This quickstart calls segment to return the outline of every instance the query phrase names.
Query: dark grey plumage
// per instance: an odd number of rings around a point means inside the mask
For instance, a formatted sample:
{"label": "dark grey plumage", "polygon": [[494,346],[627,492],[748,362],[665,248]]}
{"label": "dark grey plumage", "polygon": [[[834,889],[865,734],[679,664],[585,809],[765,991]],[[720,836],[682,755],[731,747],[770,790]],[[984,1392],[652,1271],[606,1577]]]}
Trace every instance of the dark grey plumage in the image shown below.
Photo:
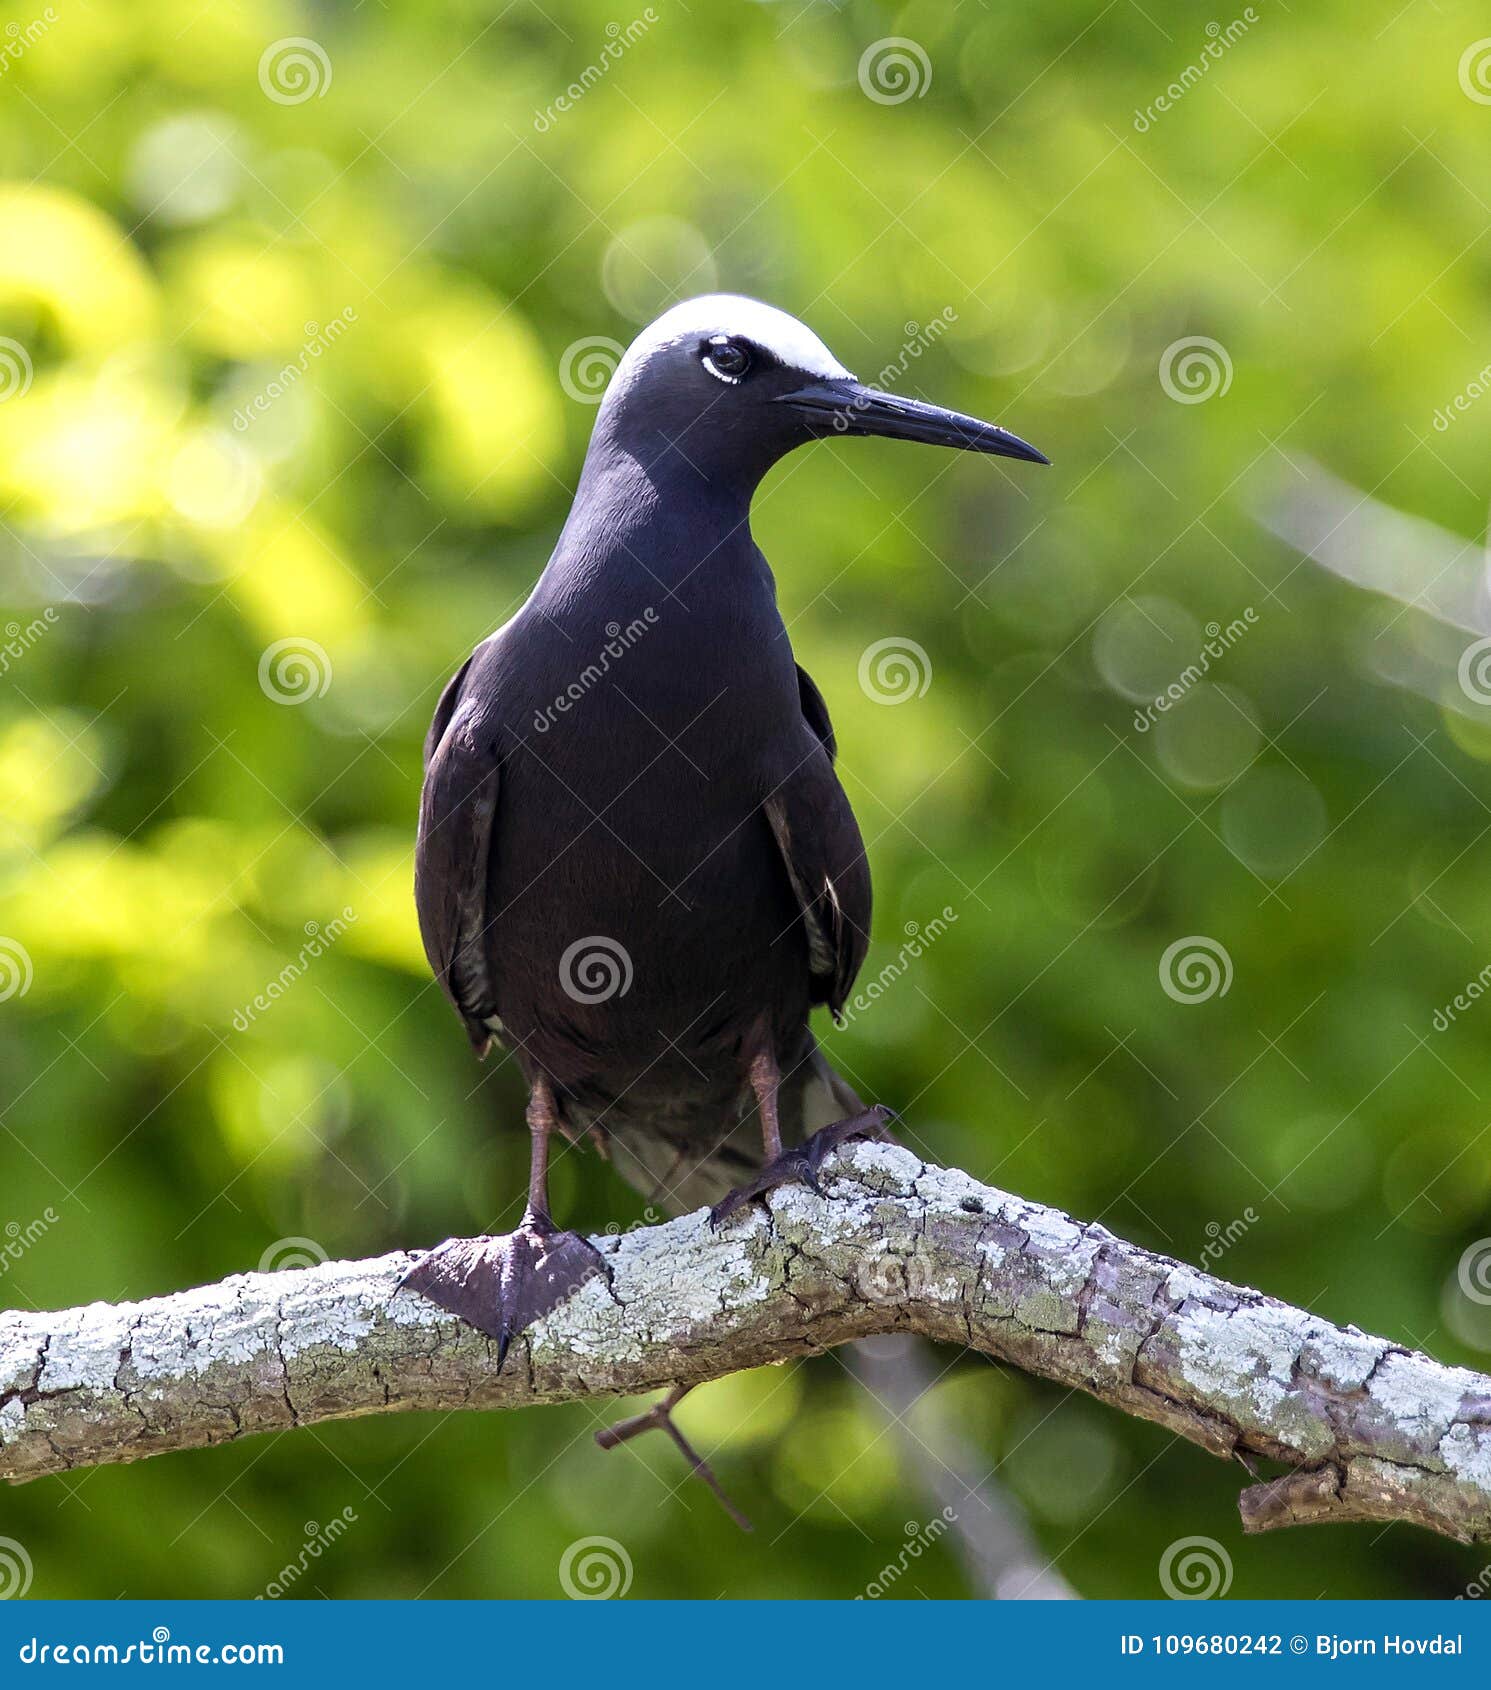
{"label": "dark grey plumage", "polygon": [[[415,892],[429,960],[480,1053],[495,1039],[511,1050],[530,1083],[535,1166],[521,1240],[443,1246],[419,1262],[409,1282],[497,1336],[501,1345],[599,1265],[598,1257],[549,1219],[544,1179],[550,1135],[590,1136],[649,1200],[678,1211],[710,1201],[721,1216],[780,1178],[811,1178],[826,1144],[876,1123],[818,1050],[808,1024],[812,1007],[841,1008],[864,957],[870,929],[871,881],[859,829],[834,769],[835,739],[823,695],[793,658],[768,565],[749,532],[749,501],[764,472],[793,447],[830,432],[889,434],[1041,461],[1040,453],[991,425],[861,387],[800,323],[752,301],[717,295],[675,308],[636,341],[619,368],[599,413],[571,515],[533,595],[513,619],[481,645],[445,690],[429,734]],[[835,1122],[805,1153],[791,1148]]]}

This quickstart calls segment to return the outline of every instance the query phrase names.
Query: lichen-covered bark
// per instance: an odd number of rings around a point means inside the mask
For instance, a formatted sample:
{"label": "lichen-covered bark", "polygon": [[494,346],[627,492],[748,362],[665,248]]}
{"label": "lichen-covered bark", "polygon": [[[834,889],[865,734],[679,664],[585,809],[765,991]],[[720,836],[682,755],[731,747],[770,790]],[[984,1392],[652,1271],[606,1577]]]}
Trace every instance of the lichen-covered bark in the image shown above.
{"label": "lichen-covered bark", "polygon": [[1491,1539],[1491,1381],[1217,1279],[888,1145],[856,1144],[831,1163],[824,1196],[789,1187],[713,1234],[703,1213],[596,1242],[611,1269],[524,1335],[499,1375],[490,1340],[397,1286],[407,1254],[233,1279],[148,1302],[0,1316],[0,1476],[16,1481],[353,1415],[415,1409],[512,1408],[696,1382],[877,1333],[905,1330],[976,1349],[1166,1426],[1220,1456],[1275,1459],[1286,1471],[1242,1495],[1246,1530],[1324,1519],[1408,1520],[1462,1540]]}

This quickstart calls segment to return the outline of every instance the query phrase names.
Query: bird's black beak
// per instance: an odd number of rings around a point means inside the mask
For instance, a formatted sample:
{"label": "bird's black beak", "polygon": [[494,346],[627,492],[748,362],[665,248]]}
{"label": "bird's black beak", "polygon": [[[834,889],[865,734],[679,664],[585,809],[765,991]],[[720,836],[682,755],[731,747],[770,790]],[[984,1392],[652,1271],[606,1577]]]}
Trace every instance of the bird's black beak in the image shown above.
{"label": "bird's black beak", "polygon": [[820,380],[781,396],[779,402],[790,405],[808,419],[816,434],[876,435],[974,451],[1043,464],[1051,462],[1043,453],[1006,429],[958,412],[872,388],[851,378]]}

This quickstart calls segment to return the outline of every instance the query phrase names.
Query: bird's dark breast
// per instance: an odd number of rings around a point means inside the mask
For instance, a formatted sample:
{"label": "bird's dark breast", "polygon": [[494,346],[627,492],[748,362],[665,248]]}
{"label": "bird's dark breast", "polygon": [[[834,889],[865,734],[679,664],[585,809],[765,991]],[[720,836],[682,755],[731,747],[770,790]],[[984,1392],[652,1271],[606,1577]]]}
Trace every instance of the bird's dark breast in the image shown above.
{"label": "bird's dark breast", "polygon": [[539,732],[539,714],[516,718],[503,752],[502,793],[490,860],[488,896],[489,942],[504,1040],[580,1102],[606,1108],[620,1098],[643,1109],[670,1098],[727,1109],[743,1084],[741,1046],[764,1014],[777,1049],[792,1048],[809,1016],[809,968],[806,939],[793,891],[761,803],[771,748],[759,742],[764,727],[800,726],[794,700],[790,719],[734,686],[655,663],[622,665]]}

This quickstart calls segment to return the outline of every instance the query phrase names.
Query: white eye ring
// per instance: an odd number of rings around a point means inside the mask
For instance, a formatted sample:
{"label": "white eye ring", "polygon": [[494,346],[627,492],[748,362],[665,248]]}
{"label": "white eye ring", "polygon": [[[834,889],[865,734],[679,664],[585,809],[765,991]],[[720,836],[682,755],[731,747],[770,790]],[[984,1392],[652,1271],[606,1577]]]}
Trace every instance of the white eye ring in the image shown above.
{"label": "white eye ring", "polygon": [[[701,361],[705,369],[718,380],[728,385],[738,385],[752,367],[752,360],[749,352],[738,342],[725,335],[717,335],[710,338],[701,351]],[[739,367],[733,370],[721,366],[721,360],[733,362],[739,360]]]}

